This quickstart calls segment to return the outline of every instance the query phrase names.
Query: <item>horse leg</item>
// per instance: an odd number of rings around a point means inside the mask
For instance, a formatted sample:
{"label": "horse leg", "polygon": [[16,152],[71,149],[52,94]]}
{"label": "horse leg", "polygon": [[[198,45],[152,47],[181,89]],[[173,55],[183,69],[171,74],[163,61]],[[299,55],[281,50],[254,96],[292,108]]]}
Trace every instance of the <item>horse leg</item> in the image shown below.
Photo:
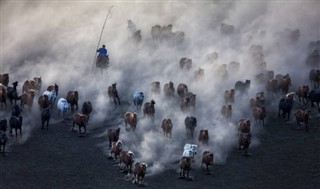
{"label": "horse leg", "polygon": [[120,101],[120,99],[118,95],[117,96],[117,97],[119,105],[121,104]]}
{"label": "horse leg", "polygon": [[48,131],[49,124],[49,120],[47,120],[47,129]]}

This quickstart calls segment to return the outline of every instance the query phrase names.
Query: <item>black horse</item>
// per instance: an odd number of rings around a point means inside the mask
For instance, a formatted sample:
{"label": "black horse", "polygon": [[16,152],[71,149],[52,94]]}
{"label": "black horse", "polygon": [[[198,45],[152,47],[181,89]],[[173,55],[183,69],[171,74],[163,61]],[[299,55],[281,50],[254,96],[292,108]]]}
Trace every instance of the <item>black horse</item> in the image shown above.
{"label": "black horse", "polygon": [[48,106],[47,108],[42,110],[41,117],[42,125],[41,129],[44,129],[45,122],[46,124],[47,129],[48,131],[50,117],[51,117],[50,109]]}
{"label": "black horse", "polygon": [[10,129],[9,134],[12,135],[12,129],[15,129],[16,138],[17,138],[18,132],[17,130],[20,130],[20,135],[22,138],[22,124],[23,118],[20,114],[20,116],[16,117],[18,116],[11,116],[10,120],[9,121]]}
{"label": "black horse", "polygon": [[16,81],[12,83],[13,87],[7,87],[7,96],[10,101],[11,105],[13,105],[13,101],[14,101],[14,105],[16,105],[16,101],[19,100],[20,100],[16,87],[18,86],[18,81]]}
{"label": "black horse", "polygon": [[[287,113],[287,120],[289,120],[291,111],[293,106],[294,100],[293,95],[291,94],[289,95],[288,95],[284,98],[281,99],[279,103],[279,108],[278,115],[279,117],[282,116],[282,118],[285,118]],[[281,113],[282,110],[282,115]]]}
{"label": "black horse", "polygon": [[22,111],[22,109],[18,106],[20,105],[15,104],[12,109],[11,114],[11,116],[14,116],[19,117]]}

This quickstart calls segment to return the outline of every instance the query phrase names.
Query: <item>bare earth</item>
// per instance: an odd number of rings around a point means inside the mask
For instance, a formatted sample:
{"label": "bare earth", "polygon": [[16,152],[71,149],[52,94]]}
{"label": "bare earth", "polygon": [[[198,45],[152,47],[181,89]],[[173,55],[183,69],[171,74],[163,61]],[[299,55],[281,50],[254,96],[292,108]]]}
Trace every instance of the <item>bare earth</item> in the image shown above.
{"label": "bare earth", "polygon": [[[320,115],[313,108],[313,118],[310,124],[311,131],[307,133],[303,130],[296,130],[293,115],[289,122],[280,121],[275,114],[271,115],[277,119],[269,120],[258,137],[260,144],[250,149],[251,157],[244,156],[239,153],[236,146],[229,156],[224,165],[215,165],[213,174],[208,174],[198,165],[193,164],[191,174],[193,180],[179,179],[179,166],[177,162],[176,169],[169,168],[160,174],[150,176],[146,175],[144,187],[153,188],[192,188],[251,189],[287,188],[294,189],[313,189],[320,188]],[[139,187],[132,182],[108,157],[106,153],[107,146],[100,146],[106,142],[106,137],[98,136],[108,128],[108,121],[89,130],[84,137],[79,137],[77,132],[70,132],[71,120],[62,121],[54,115],[49,130],[40,130],[40,121],[36,120],[24,124],[33,127],[31,134],[25,142],[15,141],[14,137],[9,137],[9,146],[7,150],[6,157],[0,156],[0,189],[13,189],[30,188],[34,189],[59,188],[132,188]]]}

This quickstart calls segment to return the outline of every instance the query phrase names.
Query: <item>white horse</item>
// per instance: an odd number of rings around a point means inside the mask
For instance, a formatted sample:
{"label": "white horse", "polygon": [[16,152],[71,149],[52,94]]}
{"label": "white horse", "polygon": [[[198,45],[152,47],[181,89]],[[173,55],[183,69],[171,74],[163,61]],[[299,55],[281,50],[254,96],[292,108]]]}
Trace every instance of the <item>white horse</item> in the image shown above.
{"label": "white horse", "polygon": [[65,118],[67,110],[69,109],[69,104],[65,98],[60,98],[58,101],[57,106],[58,110],[58,114],[59,116],[61,111],[64,119]]}
{"label": "white horse", "polygon": [[50,90],[52,91],[46,91],[42,94],[45,95],[49,96],[48,97],[48,99],[50,103],[51,109],[53,108],[53,103],[54,105],[57,97],[57,94],[55,90]]}
{"label": "white horse", "polygon": [[184,147],[184,149],[182,157],[191,157],[192,160],[194,157],[194,155],[198,154],[197,153],[197,145],[193,144],[185,144]]}

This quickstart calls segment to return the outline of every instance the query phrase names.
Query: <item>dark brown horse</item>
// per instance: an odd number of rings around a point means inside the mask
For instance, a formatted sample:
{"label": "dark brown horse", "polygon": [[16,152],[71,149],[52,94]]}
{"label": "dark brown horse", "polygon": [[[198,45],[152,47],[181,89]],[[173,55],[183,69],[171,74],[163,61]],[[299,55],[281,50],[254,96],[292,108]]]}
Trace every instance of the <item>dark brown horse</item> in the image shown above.
{"label": "dark brown horse", "polygon": [[249,119],[241,118],[238,122],[238,133],[250,133],[250,124],[251,126],[250,121]]}
{"label": "dark brown horse", "polygon": [[5,155],[5,150],[6,144],[8,139],[6,135],[7,125],[8,124],[6,119],[2,119],[0,122],[0,152],[2,151],[4,157]]}
{"label": "dark brown horse", "polygon": [[173,125],[171,121],[171,119],[163,119],[161,127],[162,127],[163,131],[165,137],[167,137],[171,138],[172,136],[172,131]]}
{"label": "dark brown horse", "polygon": [[201,129],[199,132],[198,141],[204,145],[208,145],[209,138],[208,129]]}
{"label": "dark brown horse", "polygon": [[134,178],[133,183],[142,184],[143,182],[144,177],[145,177],[147,165],[146,163],[136,162],[138,163],[135,163],[133,170]]}
{"label": "dark brown horse", "polygon": [[151,90],[152,94],[158,94],[158,96],[161,92],[160,86],[160,82],[159,81],[155,81],[151,83]]}
{"label": "dark brown horse", "polygon": [[50,106],[50,102],[48,96],[46,95],[41,95],[40,97],[39,95],[38,102],[40,109],[41,110],[48,108]]}
{"label": "dark brown horse", "polygon": [[179,97],[183,98],[186,94],[188,91],[188,86],[184,83],[180,83],[177,88],[177,93]]}
{"label": "dark brown horse", "polygon": [[16,103],[16,101],[20,99],[18,95],[17,89],[18,83],[18,81],[16,81],[12,83],[13,87],[8,86],[7,89],[7,96],[10,101],[11,105],[13,105],[13,99],[14,101],[14,106]]}
{"label": "dark brown horse", "polygon": [[239,151],[243,151],[244,153],[244,155],[248,155],[248,149],[251,142],[251,134],[249,133],[241,133],[238,137],[239,146],[238,147]]}
{"label": "dark brown horse", "polygon": [[87,115],[89,121],[90,116],[89,118],[91,112],[93,111],[92,105],[90,101],[85,101],[82,106],[82,113],[86,115]]}
{"label": "dark brown horse", "polygon": [[121,104],[120,101],[120,100],[116,86],[116,83],[112,84],[112,85],[108,87],[108,95],[110,99],[110,102],[112,98],[115,104],[116,106],[118,101],[119,106]]}
{"label": "dark brown horse", "polygon": [[163,90],[166,97],[173,97],[174,95],[175,90],[173,82],[169,81],[171,82],[165,84]]}
{"label": "dark brown horse", "polygon": [[207,173],[209,170],[209,166],[211,166],[211,172],[213,171],[214,155],[212,152],[208,151],[204,151],[202,155],[202,161],[201,165],[203,166],[203,164],[205,164],[206,168]]}
{"label": "dark brown horse", "polygon": [[117,142],[119,140],[120,128],[116,129],[110,129],[108,130],[107,135],[109,143],[109,148],[111,148],[112,144],[112,142]]}
{"label": "dark brown horse", "polygon": [[155,101],[153,100],[150,101],[152,102],[147,102],[144,104],[143,113],[143,117],[147,116],[145,115],[149,116],[152,120],[154,120],[155,108],[154,109]]}
{"label": "dark brown horse", "polygon": [[68,91],[66,98],[67,102],[69,103],[71,108],[71,112],[75,111],[74,110],[74,106],[76,106],[75,110],[78,110],[78,102],[79,96],[78,91]]}
{"label": "dark brown horse", "polygon": [[[7,95],[6,90],[3,84],[1,87],[0,85],[0,108],[1,110],[5,110],[7,107],[6,98],[7,100]],[[4,107],[3,105],[4,103]]]}
{"label": "dark brown horse", "polygon": [[4,86],[8,86],[9,80],[9,73],[3,73],[5,74],[0,74],[0,84],[1,82]]}
{"label": "dark brown horse", "polygon": [[181,157],[180,160],[180,177],[189,179],[189,172],[191,168],[191,157]]}

